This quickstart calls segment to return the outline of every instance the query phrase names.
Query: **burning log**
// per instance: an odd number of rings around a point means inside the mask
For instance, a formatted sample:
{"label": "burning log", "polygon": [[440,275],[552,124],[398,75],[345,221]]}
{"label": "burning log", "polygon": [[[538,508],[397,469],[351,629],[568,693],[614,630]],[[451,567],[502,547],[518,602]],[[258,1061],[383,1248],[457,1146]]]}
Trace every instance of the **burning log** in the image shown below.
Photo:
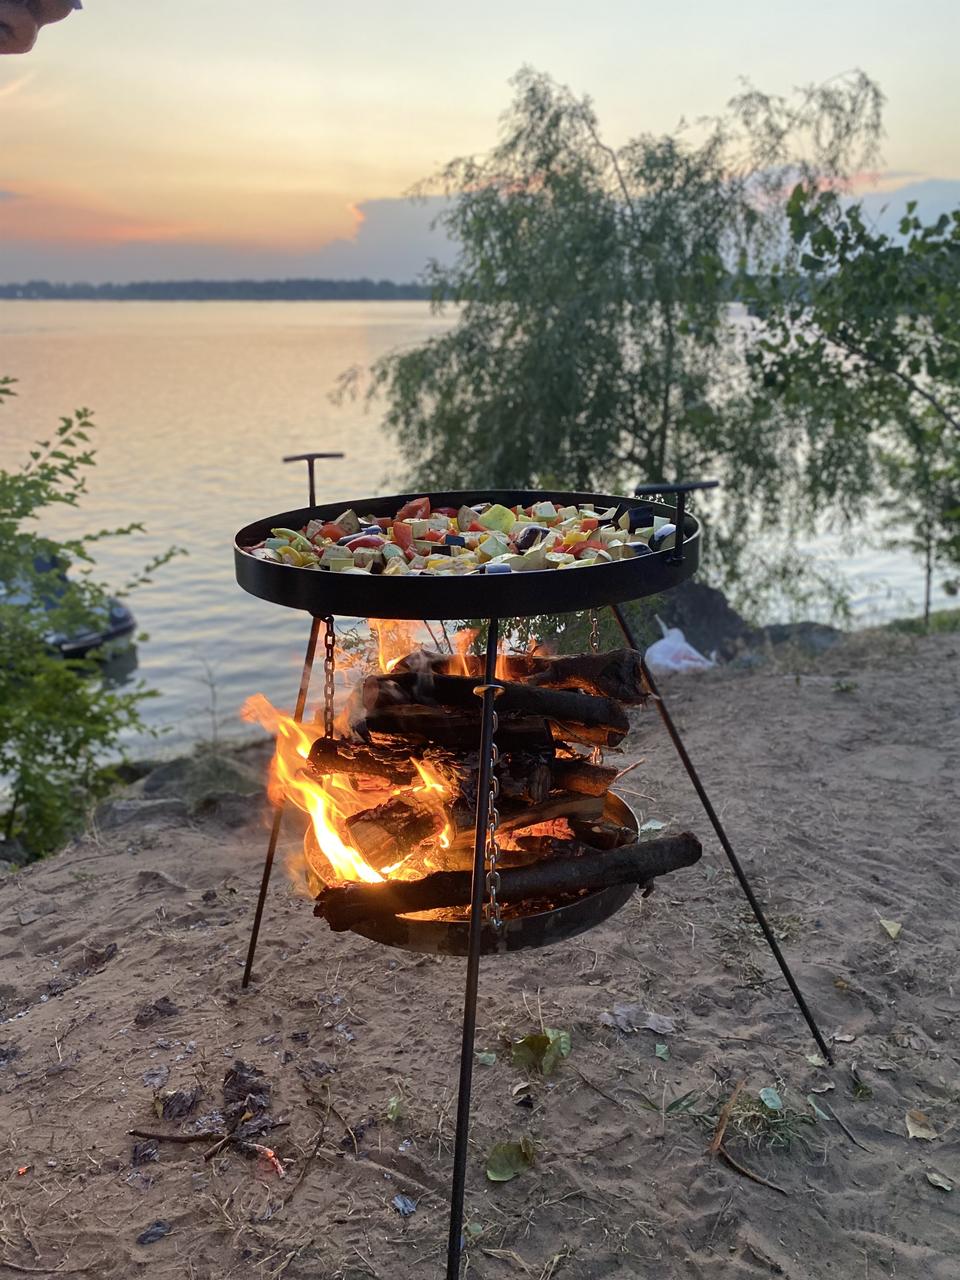
{"label": "burning log", "polygon": [[382,778],[395,785],[400,786],[415,783],[418,775],[409,751],[385,746],[376,748],[339,739],[318,738],[313,744],[309,754],[309,767],[318,778],[333,773]]}
{"label": "burning log", "polygon": [[[545,859],[523,867],[500,871],[500,902],[549,899],[620,884],[645,884],[654,878],[696,863],[702,854],[701,844],[691,833],[646,841],[603,852],[585,847],[581,857]],[[415,881],[388,881],[378,884],[351,884],[325,889],[318,895],[314,915],[325,918],[333,931],[342,931],[355,928],[366,920],[408,913],[469,905],[472,894],[472,871],[443,871]]]}
{"label": "burning log", "polygon": [[[393,674],[369,677],[364,682],[362,693],[366,727],[382,732],[390,727],[404,725],[414,709],[421,724],[427,723],[427,713],[441,707],[454,708],[458,721],[467,718],[464,732],[479,732],[481,706],[475,692],[476,680],[470,676],[424,675],[417,673]],[[611,747],[618,746],[628,732],[629,722],[626,712],[613,700],[576,691],[541,688],[530,684],[504,684],[497,700],[497,715],[507,722],[513,717],[547,719],[564,740]]]}
{"label": "burning log", "polygon": [[[616,767],[595,765],[580,755],[553,759],[553,739],[545,733],[545,743],[536,750],[502,751],[497,769],[502,797],[540,803],[553,791],[566,791],[597,796],[606,794],[618,771]],[[317,779],[329,774],[381,778],[398,787],[415,785],[419,776],[410,751],[386,746],[373,746],[334,739],[319,738],[312,746],[307,764]],[[479,760],[477,751],[456,754],[450,751],[425,749],[419,757],[434,767],[468,802],[475,799]]]}
{"label": "burning log", "polygon": [[[589,653],[556,657],[529,655],[505,655],[499,660],[498,671],[507,681],[524,681],[539,687],[572,690],[577,689],[627,704],[639,704],[645,700],[640,665],[641,654],[633,650],[623,649],[597,654]],[[484,656],[468,655],[462,658],[420,650],[406,657],[394,668],[394,672],[430,672],[448,675],[465,674],[474,679],[483,675]]]}
{"label": "burning log", "polygon": [[[420,806],[413,797],[395,797],[380,805],[356,814],[346,820],[350,840],[371,866],[380,871],[404,858],[424,841],[438,835],[445,824],[437,809]],[[508,801],[500,806],[499,832],[504,835],[562,817],[587,821],[598,818],[603,812],[605,797],[561,793],[550,795],[539,803],[531,805]],[[449,869],[470,866],[475,834],[475,797],[472,806],[460,796],[447,810],[449,825],[449,847],[433,852],[433,862]]]}
{"label": "burning log", "polygon": [[617,766],[595,765],[583,757],[576,756],[567,758],[558,758],[554,760],[551,771],[553,790],[566,790],[592,796],[605,796],[618,774]]}
{"label": "burning log", "polygon": [[[477,711],[454,711],[435,706],[393,705],[369,714],[355,726],[356,731],[373,745],[396,748],[405,745],[407,752],[417,754],[420,748],[433,745],[452,750],[462,750],[465,742],[473,743],[479,740],[480,714],[480,700],[476,699]],[[552,733],[543,718],[501,717],[497,733],[497,743],[501,750],[534,750],[546,743],[553,745]]]}
{"label": "burning log", "polygon": [[[392,748],[363,745],[331,739],[319,739],[312,746],[307,765],[317,779],[330,774],[343,774],[353,777],[381,778],[398,787],[414,786],[421,779],[414,760],[419,758],[427,763],[450,784],[452,791],[468,803],[475,800],[479,768],[479,754],[475,751],[458,754],[451,751],[426,749],[418,756]],[[498,769],[501,796],[535,802],[545,800],[552,788],[568,786],[570,790],[599,794],[589,788],[599,786],[599,780],[588,777],[580,779],[573,775],[569,784],[557,781],[557,777],[567,777],[568,770],[553,771],[551,758],[553,750],[552,740],[546,734],[547,744],[542,750],[506,752],[501,754]]]}
{"label": "burning log", "polygon": [[443,831],[444,822],[437,810],[419,806],[403,798],[395,797],[380,805],[347,818],[346,823],[352,842],[372,867],[379,872],[401,860],[419,844]]}
{"label": "burning log", "polygon": [[[557,818],[569,818],[591,819],[600,817],[605,807],[605,797],[563,793],[552,794],[542,803],[522,808],[506,805],[500,806],[499,834],[503,835],[547,822]],[[473,813],[465,816],[467,820],[458,825],[457,833],[451,844],[451,851],[472,850],[474,837]]]}

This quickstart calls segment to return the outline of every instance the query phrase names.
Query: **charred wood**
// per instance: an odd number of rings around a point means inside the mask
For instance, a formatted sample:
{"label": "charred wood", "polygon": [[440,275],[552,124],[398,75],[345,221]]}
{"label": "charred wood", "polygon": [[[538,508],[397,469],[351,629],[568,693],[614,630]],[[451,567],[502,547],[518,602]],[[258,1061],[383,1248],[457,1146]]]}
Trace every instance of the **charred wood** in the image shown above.
{"label": "charred wood", "polygon": [[399,798],[393,798],[383,804],[345,819],[351,842],[375,870],[380,871],[402,859],[426,839],[439,835],[443,828],[443,819],[437,811],[418,806]]}
{"label": "charred wood", "polygon": [[[556,897],[621,884],[646,884],[654,878],[696,863],[701,855],[701,844],[692,834],[686,834],[641,842],[605,852],[590,849],[577,858],[551,858],[500,873],[499,900],[509,902]],[[325,918],[334,932],[354,928],[364,921],[385,916],[468,905],[471,899],[471,871],[447,871],[435,873],[416,881],[388,881],[373,885],[354,883],[324,890],[318,895],[314,915]]]}
{"label": "charred wood", "polygon": [[619,772],[616,766],[596,765],[581,757],[558,758],[554,760],[551,772],[553,789],[566,790],[594,796],[605,796]]}
{"label": "charred wood", "polygon": [[[462,750],[465,743],[479,742],[481,700],[477,699],[477,711],[455,711],[436,706],[394,705],[370,713],[355,728],[367,741],[377,746],[414,748],[434,745],[453,750]],[[496,741],[500,750],[536,750],[546,743],[552,748],[554,738],[544,718],[501,716]]]}
{"label": "charred wood", "polygon": [[[469,677],[441,676],[426,682],[417,675],[392,676],[368,678],[363,688],[364,718],[356,727],[362,737],[386,733],[401,737],[405,733],[416,740],[463,746],[464,735],[479,734],[481,705],[474,691],[477,683]],[[557,739],[615,748],[621,743],[630,726],[625,710],[610,699],[598,698],[574,691],[542,689],[524,685],[504,685],[496,704],[501,723],[497,742],[506,747],[501,735],[515,725],[523,725],[530,731],[533,724],[548,720]]]}
{"label": "charred wood", "polygon": [[[507,834],[559,818],[594,819],[601,815],[605,806],[605,796],[587,796],[570,793],[551,793],[547,800],[536,805],[522,807],[506,804],[499,807],[499,833]],[[472,813],[468,823],[458,830],[451,847],[455,850],[472,849],[474,836],[473,817]]]}
{"label": "charred wood", "polygon": [[[552,657],[532,655],[504,655],[499,661],[498,670],[507,681],[527,681],[534,685],[553,689],[581,690],[628,704],[639,704],[645,700],[640,664],[641,655],[634,650],[623,649],[597,654],[590,653]],[[394,668],[394,672],[430,672],[447,675],[465,674],[473,679],[483,675],[484,656],[468,655],[463,659],[449,655],[420,650],[406,657]],[[464,661],[468,670],[463,672]]]}

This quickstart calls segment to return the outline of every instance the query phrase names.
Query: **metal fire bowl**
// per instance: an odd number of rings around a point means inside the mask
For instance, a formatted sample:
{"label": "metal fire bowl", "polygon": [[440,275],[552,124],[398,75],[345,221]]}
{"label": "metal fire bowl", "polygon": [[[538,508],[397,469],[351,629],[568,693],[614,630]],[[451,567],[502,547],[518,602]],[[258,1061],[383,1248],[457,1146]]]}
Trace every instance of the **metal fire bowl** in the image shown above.
{"label": "metal fire bowl", "polygon": [[[492,955],[551,945],[578,935],[608,919],[625,905],[636,889],[635,884],[613,886],[565,901],[562,905],[547,911],[504,919],[504,927],[498,936],[485,924],[481,936],[481,954]],[[466,956],[468,948],[469,920],[446,921],[397,916],[369,922],[353,931],[374,942],[414,952]],[[638,833],[639,823],[632,809],[618,796],[608,793],[603,817]]]}
{"label": "metal fire bowl", "polygon": [[[310,570],[258,559],[242,549],[260,543],[277,527],[300,529],[312,519],[333,520],[349,507],[361,515],[394,515],[413,495],[396,495],[297,509],[258,520],[237,532],[234,550],[237,582],[250,594],[283,606],[304,610],[312,615],[402,619],[506,618],[571,612],[618,603],[663,592],[691,576],[699,566],[701,526],[693,516],[685,515],[682,560],[671,549],[624,561],[569,570],[546,570],[496,575],[389,577]],[[549,500],[558,505],[592,504],[603,509],[616,506],[619,514],[640,504],[652,506],[658,514],[674,519],[674,507],[641,499],[590,493],[551,493],[505,490],[477,490],[428,494],[432,506],[458,507],[489,500],[511,506]]]}

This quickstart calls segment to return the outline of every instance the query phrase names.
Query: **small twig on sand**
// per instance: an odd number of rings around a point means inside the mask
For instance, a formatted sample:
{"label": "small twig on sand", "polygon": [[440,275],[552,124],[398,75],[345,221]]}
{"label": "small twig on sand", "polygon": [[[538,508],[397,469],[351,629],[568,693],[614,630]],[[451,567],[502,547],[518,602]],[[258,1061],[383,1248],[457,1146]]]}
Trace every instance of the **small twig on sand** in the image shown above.
{"label": "small twig on sand", "polygon": [[230,1142],[234,1135],[232,1132],[225,1135],[209,1134],[208,1137],[219,1137],[218,1141],[204,1153],[203,1158],[205,1162],[209,1161],[222,1151],[226,1145]]}
{"label": "small twig on sand", "polygon": [[783,1188],[765,1179],[761,1176],[741,1165],[733,1158],[722,1144],[716,1148],[716,1153],[734,1170],[750,1180],[786,1196],[790,1194]]}
{"label": "small twig on sand", "polygon": [[745,1080],[741,1079],[736,1085],[730,1097],[721,1109],[715,1130],[707,1150],[707,1154],[719,1156],[733,1169],[749,1180],[785,1195],[789,1194],[785,1189],[771,1182],[742,1165],[733,1158],[723,1144],[724,1136],[738,1098],[745,1085]]}
{"label": "small twig on sand", "polygon": [[707,1149],[707,1154],[717,1154],[721,1149],[724,1135],[738,1097],[745,1085],[745,1080],[741,1079],[735,1087],[730,1097],[721,1109],[718,1119],[717,1125],[710,1143]]}
{"label": "small twig on sand", "polygon": [[218,1138],[222,1136],[219,1132],[205,1130],[190,1134],[167,1134],[156,1132],[134,1129],[127,1132],[129,1135],[141,1138],[176,1143],[191,1143],[201,1141],[206,1141],[212,1138]]}
{"label": "small twig on sand", "polygon": [[829,1103],[823,1100],[823,1104],[843,1131],[856,1146],[865,1151],[870,1152],[871,1149],[861,1142],[857,1138],[838,1115]]}
{"label": "small twig on sand", "polygon": [[106,1259],[101,1259],[96,1262],[80,1267],[57,1267],[52,1270],[48,1267],[36,1267],[21,1265],[7,1259],[0,1258],[0,1265],[19,1273],[42,1274],[49,1280],[58,1275],[86,1273],[100,1267]]}
{"label": "small twig on sand", "polygon": [[571,1064],[574,1070],[581,1080],[596,1092],[622,1109],[626,1109],[623,1103],[588,1077],[575,1065]]}
{"label": "small twig on sand", "polygon": [[352,1141],[354,1149],[355,1155],[359,1157],[359,1147],[357,1138],[353,1129],[337,1108],[331,1101],[329,1104],[329,1111],[336,1116],[347,1131]]}

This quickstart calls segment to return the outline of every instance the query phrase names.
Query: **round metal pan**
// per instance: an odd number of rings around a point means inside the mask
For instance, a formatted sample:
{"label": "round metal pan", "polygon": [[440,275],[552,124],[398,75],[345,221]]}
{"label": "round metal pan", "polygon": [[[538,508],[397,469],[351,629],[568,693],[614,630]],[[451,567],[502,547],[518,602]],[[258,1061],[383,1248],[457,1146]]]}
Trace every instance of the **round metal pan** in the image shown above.
{"label": "round metal pan", "polygon": [[[701,537],[699,521],[686,514],[681,558],[673,549],[622,561],[567,570],[547,570],[495,575],[389,577],[308,570],[256,558],[243,550],[263,541],[274,527],[301,529],[312,519],[331,520],[350,507],[360,515],[393,516],[415,494],[362,499],[288,511],[256,521],[237,532],[234,549],[236,576],[241,587],[254,596],[315,615],[402,619],[506,618],[571,612],[657,594],[692,576],[699,564]],[[620,513],[639,505],[651,505],[657,513],[673,520],[674,509],[661,503],[603,494],[473,490],[430,494],[431,506],[459,507],[485,501],[498,502],[510,507],[548,500],[562,506],[590,503],[601,509],[617,507]]]}
{"label": "round metal pan", "polygon": [[[613,886],[568,900],[550,910],[519,916],[505,917],[503,930],[496,935],[490,927],[484,927],[481,940],[481,954],[489,955],[551,945],[582,933],[607,919],[623,907],[636,890],[635,884]],[[362,925],[353,931],[375,942],[419,953],[467,956],[470,922],[421,919],[411,916],[389,917]],[[608,792],[603,818],[637,833],[639,824],[632,809],[618,796]]]}

